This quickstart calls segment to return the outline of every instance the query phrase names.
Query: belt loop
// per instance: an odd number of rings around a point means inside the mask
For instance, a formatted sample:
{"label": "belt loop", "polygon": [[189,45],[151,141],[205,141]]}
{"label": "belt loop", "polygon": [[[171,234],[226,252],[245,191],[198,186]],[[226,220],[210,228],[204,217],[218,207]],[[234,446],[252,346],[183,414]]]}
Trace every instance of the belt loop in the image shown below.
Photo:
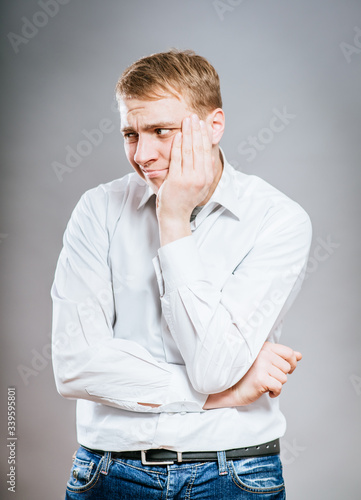
{"label": "belt loop", "polygon": [[111,460],[111,452],[105,452],[102,459],[103,461],[102,467],[100,472],[105,475],[109,474],[108,473],[109,468]]}
{"label": "belt loop", "polygon": [[224,451],[218,451],[217,454],[218,465],[219,471],[219,475],[227,475],[228,473],[226,461],[226,452]]}

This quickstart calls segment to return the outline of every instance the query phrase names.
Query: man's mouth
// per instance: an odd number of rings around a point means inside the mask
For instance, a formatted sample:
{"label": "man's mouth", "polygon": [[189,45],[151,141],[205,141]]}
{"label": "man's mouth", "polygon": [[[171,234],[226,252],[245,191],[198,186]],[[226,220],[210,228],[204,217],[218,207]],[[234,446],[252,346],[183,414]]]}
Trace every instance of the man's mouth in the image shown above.
{"label": "man's mouth", "polygon": [[151,170],[147,169],[142,169],[142,171],[147,178],[154,178],[160,176],[158,175],[163,175],[162,173],[168,170],[167,168],[165,169],[161,169],[157,170],[155,169]]}

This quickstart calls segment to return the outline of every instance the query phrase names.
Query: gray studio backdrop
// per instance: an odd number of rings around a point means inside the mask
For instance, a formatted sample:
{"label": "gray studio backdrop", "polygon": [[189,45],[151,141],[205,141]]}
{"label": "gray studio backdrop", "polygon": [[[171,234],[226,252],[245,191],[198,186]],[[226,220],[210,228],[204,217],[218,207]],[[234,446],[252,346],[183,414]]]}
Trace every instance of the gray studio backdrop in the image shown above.
{"label": "gray studio backdrop", "polygon": [[[1,351],[1,497],[31,500],[59,500],[63,498],[73,452],[77,446],[75,432],[75,402],[63,399],[56,393],[50,360],[51,303],[49,293],[65,226],[78,199],[85,190],[123,175],[131,170],[125,158],[113,96],[115,82],[124,68],[141,56],[175,47],[193,49],[208,58],[220,73],[227,124],[222,145],[230,162],[239,170],[262,177],[299,202],[311,216],[314,234],[305,284],[285,323],[283,342],[302,351],[304,358],[284,389],[281,405],[289,423],[282,450],[289,499],[360,499],[360,422],[361,382],[359,312],[360,237],[359,232],[361,97],[361,1],[333,0],[263,1],[259,0],[187,1],[46,0],[42,1],[13,0],[2,4],[1,146],[2,150],[0,239],[2,304],[1,321],[2,346]],[[16,441],[9,441],[6,424],[8,386],[16,389]],[[7,491],[10,467],[7,459],[16,453],[16,494]],[[86,136],[96,128],[103,135],[91,144]]]}

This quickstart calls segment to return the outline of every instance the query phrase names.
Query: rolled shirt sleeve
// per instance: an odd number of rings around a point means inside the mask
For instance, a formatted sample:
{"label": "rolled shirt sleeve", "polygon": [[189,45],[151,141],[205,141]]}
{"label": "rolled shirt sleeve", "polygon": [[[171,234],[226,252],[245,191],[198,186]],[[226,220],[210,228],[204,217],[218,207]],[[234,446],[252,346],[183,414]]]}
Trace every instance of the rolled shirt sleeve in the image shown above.
{"label": "rolled shirt sleeve", "polygon": [[[73,213],[64,236],[64,244],[58,263],[52,288],[53,308],[53,326],[52,349],[54,374],[58,391],[65,397],[84,399],[126,410],[142,412],[201,411],[207,396],[199,393],[192,387],[184,366],[157,361],[143,346],[135,342],[113,337],[113,326],[115,314],[111,271],[108,261],[109,237],[107,230],[105,194],[98,188],[97,195],[89,197],[89,192],[83,196]],[[155,408],[139,404],[140,403],[161,405]]]}
{"label": "rolled shirt sleeve", "polygon": [[[213,284],[194,235],[185,237],[161,247],[153,262],[158,279],[163,313],[173,338],[185,361],[189,377],[195,389],[204,394],[217,393],[229,388],[242,378],[254,361],[266,340],[270,339],[298,292],[303,279],[312,235],[311,225],[308,215],[296,203],[291,210],[272,210],[265,219],[250,250],[226,278],[222,289]],[[228,245],[237,245],[237,238],[228,237]]]}

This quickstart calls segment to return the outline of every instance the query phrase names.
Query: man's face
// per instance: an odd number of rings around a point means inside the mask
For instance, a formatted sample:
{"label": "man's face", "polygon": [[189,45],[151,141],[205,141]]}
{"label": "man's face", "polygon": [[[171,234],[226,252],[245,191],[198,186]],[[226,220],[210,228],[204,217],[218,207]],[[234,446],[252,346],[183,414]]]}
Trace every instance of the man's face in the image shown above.
{"label": "man's face", "polygon": [[162,99],[151,101],[128,98],[120,100],[121,131],[123,135],[126,155],[133,168],[149,185],[156,194],[168,173],[171,149],[174,137],[181,129],[183,119],[192,113],[183,98],[178,99],[172,96],[167,96]]}

